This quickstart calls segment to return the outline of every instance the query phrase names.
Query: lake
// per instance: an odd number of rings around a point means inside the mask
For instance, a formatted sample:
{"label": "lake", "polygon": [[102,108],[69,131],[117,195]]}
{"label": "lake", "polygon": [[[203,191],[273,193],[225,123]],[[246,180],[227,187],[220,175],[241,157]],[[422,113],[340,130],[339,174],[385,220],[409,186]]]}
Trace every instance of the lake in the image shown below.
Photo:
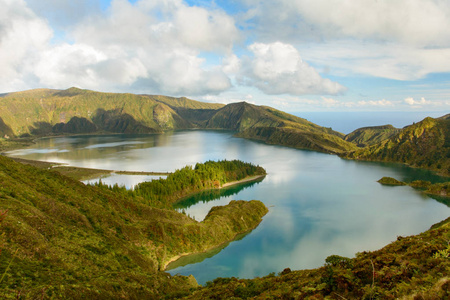
{"label": "lake", "polygon": [[[263,166],[269,174],[261,181],[201,194],[184,201],[184,206],[177,208],[201,221],[212,206],[225,205],[231,200],[261,200],[270,210],[255,230],[226,245],[204,254],[187,258],[172,265],[171,274],[194,275],[200,284],[221,277],[251,278],[280,272],[285,268],[298,269],[315,268],[323,265],[326,257],[333,254],[352,257],[358,252],[376,250],[393,241],[399,236],[417,234],[449,216],[450,208],[408,186],[392,187],[380,185],[377,180],[386,175],[404,181],[423,179],[436,182],[446,180],[424,170],[414,169],[401,165],[343,160],[337,156],[270,145],[233,137],[231,132],[201,131],[182,131],[158,135],[119,135],[62,137],[41,139],[32,147],[9,152],[8,155],[22,158],[63,163],[73,166],[117,170],[167,172],[208,160],[237,159]],[[140,176],[126,176],[116,181],[131,186],[147,178]]]}

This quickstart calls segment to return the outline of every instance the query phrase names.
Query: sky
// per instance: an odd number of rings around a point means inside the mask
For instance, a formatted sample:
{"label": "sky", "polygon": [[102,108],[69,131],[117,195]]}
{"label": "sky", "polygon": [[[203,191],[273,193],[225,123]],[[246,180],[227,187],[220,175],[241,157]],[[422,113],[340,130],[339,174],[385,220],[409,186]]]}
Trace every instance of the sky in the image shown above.
{"label": "sky", "polygon": [[159,94],[178,97],[183,96],[202,101],[224,103],[243,101],[259,105],[266,105],[290,112],[307,111],[316,112],[359,111],[450,112],[450,0],[184,0],[0,0],[0,94],[36,88],[66,89],[73,86],[102,92],[125,92],[143,94]]}

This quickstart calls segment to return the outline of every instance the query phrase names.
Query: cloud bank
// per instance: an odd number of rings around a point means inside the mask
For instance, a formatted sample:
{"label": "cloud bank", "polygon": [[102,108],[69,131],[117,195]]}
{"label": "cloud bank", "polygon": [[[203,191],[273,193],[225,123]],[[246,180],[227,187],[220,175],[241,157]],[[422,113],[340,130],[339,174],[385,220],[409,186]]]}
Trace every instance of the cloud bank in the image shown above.
{"label": "cloud bank", "polygon": [[[268,94],[338,94],[346,90],[340,84],[324,78],[312,67],[302,60],[297,49],[289,43],[253,43],[247,48],[251,55],[238,56],[233,53],[233,48],[243,41],[243,33],[238,28],[234,18],[219,8],[191,6],[180,0],[153,1],[141,0],[133,4],[125,0],[114,0],[106,11],[101,11],[99,2],[84,1],[75,7],[73,3],[50,0],[37,1],[33,0],[24,1],[0,0],[2,7],[1,41],[2,69],[0,88],[5,91],[37,87],[62,88],[74,86],[97,90],[147,92],[174,95],[195,95],[216,94],[232,89],[232,78],[237,78],[240,85],[255,87]],[[212,55],[218,58],[213,64],[205,58]]]}
{"label": "cloud bank", "polygon": [[302,60],[298,51],[292,45],[279,42],[269,44],[257,43],[252,44],[248,48],[253,55],[243,61],[243,69],[241,75],[241,81],[246,84],[253,85],[268,94],[289,94],[293,95],[314,94],[338,94],[347,90],[343,86],[326,78],[322,78],[317,71]]}
{"label": "cloud bank", "polygon": [[[272,0],[203,1],[173,0],[80,0],[75,2],[66,0],[0,0],[0,93],[40,87],[63,89],[72,86],[102,91],[161,94],[209,99],[245,99],[250,94],[254,103],[273,101],[274,97],[280,103],[289,103],[295,96],[312,95],[305,104],[321,103],[323,107],[361,108],[366,107],[402,108],[447,107],[450,71],[450,2],[445,0],[368,0],[352,1],[330,0]],[[385,80],[391,87],[404,86],[396,82],[410,82],[430,86],[418,93],[386,89],[387,95],[382,95],[371,84],[378,79]],[[422,96],[432,103],[421,103]],[[428,78],[439,79],[438,85]],[[383,101],[369,99],[392,99]]]}

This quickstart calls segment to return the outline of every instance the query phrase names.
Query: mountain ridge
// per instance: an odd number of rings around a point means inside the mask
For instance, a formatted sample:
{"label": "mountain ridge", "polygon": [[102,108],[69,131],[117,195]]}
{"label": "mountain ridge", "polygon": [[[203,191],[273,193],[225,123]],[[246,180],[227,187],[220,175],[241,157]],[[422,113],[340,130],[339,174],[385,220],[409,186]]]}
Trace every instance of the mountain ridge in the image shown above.
{"label": "mountain ridge", "polygon": [[[426,132],[434,132],[438,139],[433,139],[433,135],[411,136],[410,130],[418,123],[398,129],[390,125],[365,127],[357,129],[348,135],[320,126],[300,117],[295,116],[267,106],[259,106],[245,102],[239,102],[228,104],[206,103],[182,97],[177,98],[159,95],[138,95],[127,93],[106,93],[80,89],[73,87],[65,90],[39,89],[4,94],[0,99],[0,142],[1,149],[14,144],[8,138],[24,136],[38,137],[64,134],[111,133],[156,134],[174,130],[197,129],[234,131],[237,137],[256,140],[269,144],[273,144],[334,154],[351,159],[397,162],[433,170],[445,175],[449,175],[448,141],[449,135],[448,125],[443,125],[450,120],[450,114],[435,119],[431,118]],[[400,149],[399,153],[393,153],[383,156],[380,149],[385,147]],[[424,152],[411,144],[413,140],[429,150]],[[410,139],[394,138],[407,135]],[[413,154],[407,154],[405,149],[410,149]]]}
{"label": "mountain ridge", "polygon": [[446,118],[435,118],[428,117],[423,120],[414,124],[407,126],[389,138],[381,141],[373,145],[344,154],[343,157],[353,159],[404,163],[414,167],[431,169],[443,175],[450,175],[450,119]]}
{"label": "mountain ridge", "polygon": [[183,97],[177,98],[158,95],[138,95],[127,93],[106,93],[80,89],[74,87],[64,90],[38,89],[13,93],[9,93],[0,99],[0,117],[11,130],[14,136],[25,136],[30,134],[36,136],[44,136],[67,133],[73,134],[82,133],[106,132],[121,133],[161,133],[165,131],[185,129],[201,129],[230,130],[238,132],[248,131],[240,136],[271,143],[270,138],[258,135],[258,131],[248,129],[263,128],[286,128],[278,132],[284,133],[288,127],[290,132],[295,131],[297,135],[307,134],[308,139],[297,139],[297,143],[293,144],[283,140],[278,140],[283,145],[332,153],[339,153],[355,148],[352,144],[334,137],[344,137],[341,133],[320,126],[303,119],[266,106],[258,106],[244,102],[231,103],[227,105],[201,102]]}

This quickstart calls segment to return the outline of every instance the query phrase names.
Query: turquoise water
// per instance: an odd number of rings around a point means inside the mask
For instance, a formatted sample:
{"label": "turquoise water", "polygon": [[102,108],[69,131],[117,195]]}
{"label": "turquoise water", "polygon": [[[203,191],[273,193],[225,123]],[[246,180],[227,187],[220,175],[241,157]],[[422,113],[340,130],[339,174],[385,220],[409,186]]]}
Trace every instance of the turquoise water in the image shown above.
{"label": "turquoise water", "polygon": [[[202,220],[212,206],[223,205],[234,199],[261,200],[269,207],[269,212],[255,230],[224,247],[203,255],[189,258],[187,262],[197,262],[182,266],[186,261],[174,266],[169,272],[173,274],[194,275],[201,284],[218,277],[230,277],[250,278],[280,272],[285,268],[302,269],[322,266],[326,257],[333,254],[351,257],[357,252],[378,249],[401,236],[416,234],[426,230],[433,224],[447,218],[450,213],[450,208],[407,186],[389,187],[380,185],[376,181],[385,175],[406,181],[421,179],[436,181],[445,180],[429,172],[400,165],[350,161],[331,155],[264,144],[237,138],[226,132],[200,131],[183,131],[169,134],[144,136],[132,135],[86,136],[41,139],[31,148],[14,151],[8,154],[25,158],[66,163],[73,166],[118,170],[166,172],[207,160],[238,159],[263,166],[269,174],[261,181],[198,196],[194,199],[186,199],[183,209],[198,220]],[[132,185],[142,179],[131,176],[127,178],[127,184]]]}

